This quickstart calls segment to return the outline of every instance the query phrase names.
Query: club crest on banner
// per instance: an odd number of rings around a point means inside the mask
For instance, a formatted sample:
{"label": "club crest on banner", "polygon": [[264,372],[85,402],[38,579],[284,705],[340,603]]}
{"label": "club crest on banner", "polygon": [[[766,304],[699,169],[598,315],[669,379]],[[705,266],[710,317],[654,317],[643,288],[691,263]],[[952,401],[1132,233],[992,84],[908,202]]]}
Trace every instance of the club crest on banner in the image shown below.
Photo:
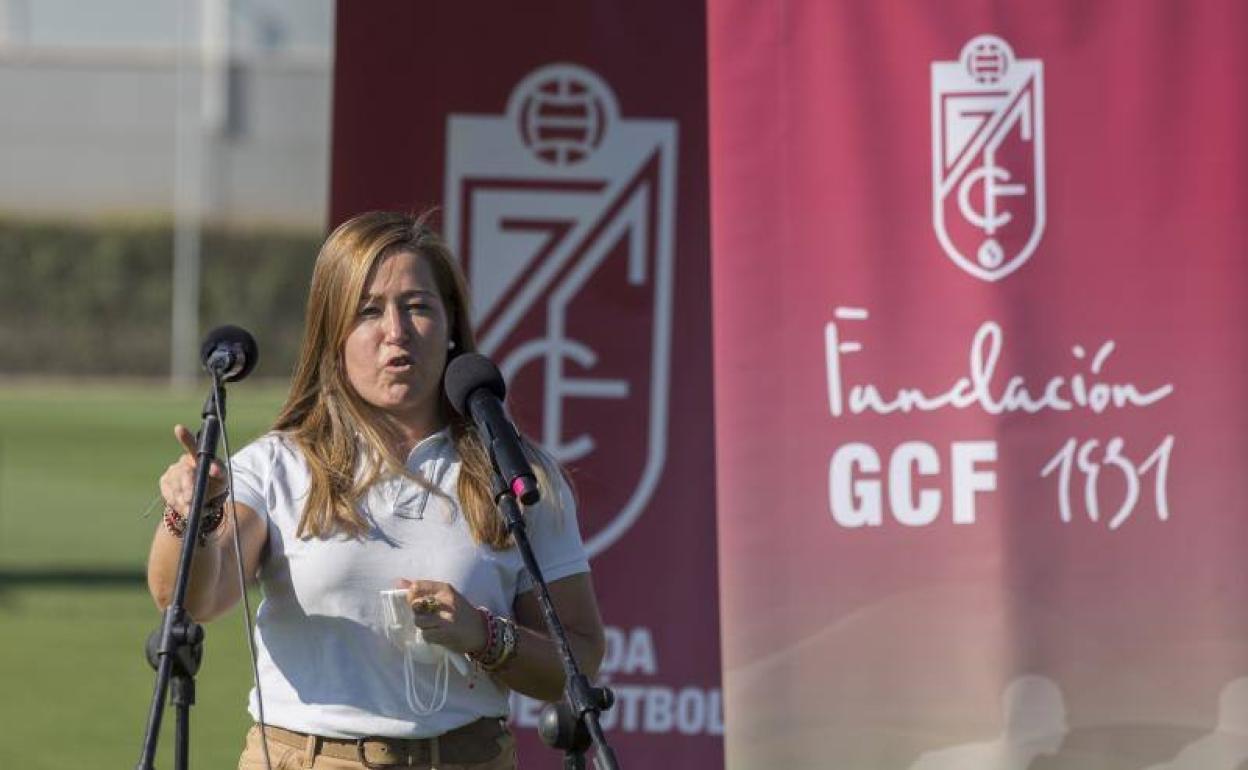
{"label": "club crest on banner", "polygon": [[617,541],[642,515],[660,480],[666,453],[673,302],[677,131],[675,120],[624,118],[612,88],[589,68],[563,63],[540,67],[515,85],[503,114],[453,114],[448,117],[444,211],[446,238],[468,273],[480,351],[497,361],[518,406],[517,421],[560,461],[571,466],[581,495],[580,526],[591,557]]}
{"label": "club crest on banner", "polygon": [[997,281],[1013,273],[1027,261],[1039,244],[1045,225],[1043,66],[1039,59],[1017,59],[1007,41],[992,35],[979,35],[965,44],[958,61],[936,61],[931,64],[933,195],[933,226],[944,252],[963,270],[984,281]]}

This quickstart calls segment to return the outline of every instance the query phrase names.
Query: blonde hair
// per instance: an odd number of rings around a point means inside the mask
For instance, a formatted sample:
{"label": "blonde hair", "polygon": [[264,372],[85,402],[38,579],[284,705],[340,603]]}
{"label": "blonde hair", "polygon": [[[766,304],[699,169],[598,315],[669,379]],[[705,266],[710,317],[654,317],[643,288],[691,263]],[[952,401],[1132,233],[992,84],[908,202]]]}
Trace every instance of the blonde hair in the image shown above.
{"label": "blonde hair", "polygon": [[[399,442],[398,430],[382,411],[361,398],[347,380],[342,351],[356,317],[359,301],[378,262],[394,253],[411,252],[428,260],[447,313],[449,338],[456,353],[476,351],[465,279],[447,245],[427,224],[428,216],[378,211],[361,214],[339,225],[327,238],[317,258],[310,287],[302,345],[287,399],[273,427],[285,433],[301,450],[310,471],[311,484],[296,533],[301,538],[326,538],[339,534],[359,538],[373,527],[358,507],[365,493],[385,472],[407,476],[428,487],[429,481],[411,473],[390,448]],[[473,425],[455,413],[443,395],[440,409],[461,462],[457,490],[460,507],[475,541],[501,550],[510,546],[510,538],[493,502],[491,460]],[[558,478],[566,483],[566,475],[553,459],[525,440],[541,485],[554,492],[549,482]],[[557,506],[558,494],[549,495]]]}

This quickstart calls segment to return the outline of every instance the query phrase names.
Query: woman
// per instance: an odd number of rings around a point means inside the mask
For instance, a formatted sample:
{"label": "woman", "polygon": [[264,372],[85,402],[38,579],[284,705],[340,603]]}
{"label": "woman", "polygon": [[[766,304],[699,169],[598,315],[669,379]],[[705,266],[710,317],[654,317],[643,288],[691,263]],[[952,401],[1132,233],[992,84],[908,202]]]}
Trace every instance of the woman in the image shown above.
{"label": "woman", "polygon": [[[418,217],[375,211],[346,221],[329,236],[317,259],[310,292],[303,345],[290,392],[272,431],[233,457],[235,506],[221,515],[222,503],[205,506],[206,533],[195,558],[185,607],[197,621],[212,620],[241,599],[231,528],[238,528],[244,574],[259,578],[265,597],[255,618],[260,690],[251,694],[251,716],[263,721],[273,767],[357,768],[371,766],[514,768],[514,742],[505,725],[509,688],[541,700],[558,700],[565,680],[556,648],[547,635],[531,582],[491,500],[491,465],[472,425],[453,413],[441,392],[447,358],[475,348],[464,281],[448,248]],[[578,659],[592,676],[604,652],[604,635],[567,485],[556,464],[534,449],[544,501],[526,512],[531,540]],[[185,426],[174,430],[186,452],[159,481],[167,509],[152,546],[148,571],[149,587],[161,608],[169,603],[195,473],[194,440]],[[456,658],[454,671],[414,662],[387,626],[382,591],[400,587],[424,638]],[[265,767],[259,725],[251,729],[239,768]],[[210,498],[226,488],[221,468],[212,468]]]}

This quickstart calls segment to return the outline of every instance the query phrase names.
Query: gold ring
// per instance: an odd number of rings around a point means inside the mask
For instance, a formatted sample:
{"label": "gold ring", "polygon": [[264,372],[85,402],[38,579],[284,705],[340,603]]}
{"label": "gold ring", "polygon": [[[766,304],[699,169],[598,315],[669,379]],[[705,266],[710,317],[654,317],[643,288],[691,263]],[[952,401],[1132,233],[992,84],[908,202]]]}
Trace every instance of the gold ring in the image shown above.
{"label": "gold ring", "polygon": [[417,600],[413,605],[414,610],[421,613],[428,614],[436,612],[439,606],[437,599],[432,596],[424,596]]}

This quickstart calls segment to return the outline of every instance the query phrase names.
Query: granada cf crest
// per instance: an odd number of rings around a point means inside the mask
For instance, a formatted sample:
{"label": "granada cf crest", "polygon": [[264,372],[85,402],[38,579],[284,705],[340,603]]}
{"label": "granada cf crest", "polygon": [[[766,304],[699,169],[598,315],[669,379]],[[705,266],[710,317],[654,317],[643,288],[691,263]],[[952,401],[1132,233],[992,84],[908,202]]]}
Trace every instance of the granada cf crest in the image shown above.
{"label": "granada cf crest", "polygon": [[602,552],[628,530],[649,503],[664,466],[667,434],[674,261],[677,126],[674,120],[625,118],[610,87],[594,72],[572,64],[553,64],[536,70],[516,84],[503,114],[448,116],[445,227],[449,243],[462,260],[472,288],[473,310],[481,351],[496,360],[508,383],[517,423],[571,470],[580,496],[579,521],[590,556]]}
{"label": "granada cf crest", "polygon": [[931,64],[933,192],[933,226],[943,250],[960,268],[985,281],[998,281],[1021,267],[1038,247],[1045,224],[1043,88],[1042,63],[1038,60],[1018,60],[1005,40],[988,34],[971,39],[963,48],[958,62],[940,61]]}

